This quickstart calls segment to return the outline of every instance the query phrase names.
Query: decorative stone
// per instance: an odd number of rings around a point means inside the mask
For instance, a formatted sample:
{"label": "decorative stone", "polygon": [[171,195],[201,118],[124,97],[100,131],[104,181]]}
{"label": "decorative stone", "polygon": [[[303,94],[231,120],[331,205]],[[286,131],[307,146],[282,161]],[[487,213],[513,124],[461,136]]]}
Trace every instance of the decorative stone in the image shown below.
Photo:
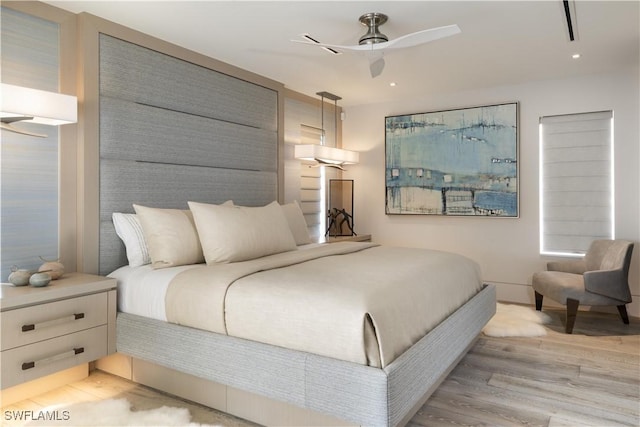
{"label": "decorative stone", "polygon": [[51,279],[51,276],[46,272],[40,272],[32,274],[29,280],[29,284],[34,287],[42,287],[46,286],[50,283]]}
{"label": "decorative stone", "polygon": [[8,281],[15,286],[24,286],[29,284],[30,278],[32,274],[29,270],[19,269],[16,267],[12,268],[12,273],[8,277]]}
{"label": "decorative stone", "polygon": [[52,280],[56,280],[61,277],[64,273],[64,265],[58,261],[47,261],[40,266],[38,270],[40,272],[48,272]]}

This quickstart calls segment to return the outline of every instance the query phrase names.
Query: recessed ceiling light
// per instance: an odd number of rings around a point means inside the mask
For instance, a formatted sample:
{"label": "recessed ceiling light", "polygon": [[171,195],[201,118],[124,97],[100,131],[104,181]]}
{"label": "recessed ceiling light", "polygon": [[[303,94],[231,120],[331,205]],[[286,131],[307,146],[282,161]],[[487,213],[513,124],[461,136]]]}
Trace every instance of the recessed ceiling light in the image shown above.
{"label": "recessed ceiling light", "polygon": [[396,82],[390,82],[390,84],[388,84],[392,87],[395,87],[396,86]]}
{"label": "recessed ceiling light", "polygon": [[582,56],[578,53],[576,53],[572,55],[572,58],[574,59],[578,59]]}

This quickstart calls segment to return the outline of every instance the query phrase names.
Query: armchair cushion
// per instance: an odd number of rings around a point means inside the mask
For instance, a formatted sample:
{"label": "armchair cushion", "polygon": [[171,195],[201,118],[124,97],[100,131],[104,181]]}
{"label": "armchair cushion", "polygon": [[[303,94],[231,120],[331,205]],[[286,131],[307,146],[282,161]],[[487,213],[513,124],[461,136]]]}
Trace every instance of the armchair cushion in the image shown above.
{"label": "armchair cushion", "polygon": [[532,283],[535,291],[559,303],[566,305],[568,298],[579,301],[581,305],[595,306],[602,305],[618,305],[622,303],[618,300],[604,295],[588,292],[586,292],[583,275],[564,272],[552,271],[543,271],[534,274]]}

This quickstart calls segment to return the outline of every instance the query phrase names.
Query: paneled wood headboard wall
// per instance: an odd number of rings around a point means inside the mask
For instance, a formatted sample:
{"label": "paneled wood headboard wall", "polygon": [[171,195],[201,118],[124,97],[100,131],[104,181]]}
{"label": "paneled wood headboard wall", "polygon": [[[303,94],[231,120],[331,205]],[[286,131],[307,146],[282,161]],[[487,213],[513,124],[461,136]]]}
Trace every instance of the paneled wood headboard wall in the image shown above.
{"label": "paneled wood headboard wall", "polygon": [[[84,271],[105,274],[126,263],[126,253],[114,230],[111,217],[113,212],[133,212],[132,203],[158,207],[188,209],[187,200],[218,203],[231,199],[242,205],[261,205],[280,199],[282,130],[282,84],[261,84],[260,79],[253,80],[233,75],[234,68],[227,65],[222,71],[206,65],[209,59],[172,45],[168,51],[162,49],[166,43],[90,16],[86,19],[94,24],[97,52],[94,61],[99,81],[84,87],[95,87],[95,106],[91,106],[91,96],[85,97],[85,120],[94,112],[97,119],[94,142],[89,131],[85,142],[85,174],[90,175],[90,151],[95,150],[98,169],[97,174],[97,266],[89,260]],[[85,218],[90,218],[93,203],[85,201]],[[85,244],[93,244],[90,239],[85,238]],[[87,122],[86,129],[91,130],[92,125]]]}

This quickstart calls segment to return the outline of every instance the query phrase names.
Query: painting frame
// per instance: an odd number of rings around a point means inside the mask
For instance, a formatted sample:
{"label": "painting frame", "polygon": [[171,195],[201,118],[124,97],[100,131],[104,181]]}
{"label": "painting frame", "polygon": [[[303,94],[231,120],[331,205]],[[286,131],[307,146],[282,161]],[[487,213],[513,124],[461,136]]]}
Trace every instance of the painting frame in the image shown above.
{"label": "painting frame", "polygon": [[390,215],[414,215],[465,216],[503,218],[519,218],[519,102],[506,102],[494,104],[389,116],[385,116],[385,214]]}

